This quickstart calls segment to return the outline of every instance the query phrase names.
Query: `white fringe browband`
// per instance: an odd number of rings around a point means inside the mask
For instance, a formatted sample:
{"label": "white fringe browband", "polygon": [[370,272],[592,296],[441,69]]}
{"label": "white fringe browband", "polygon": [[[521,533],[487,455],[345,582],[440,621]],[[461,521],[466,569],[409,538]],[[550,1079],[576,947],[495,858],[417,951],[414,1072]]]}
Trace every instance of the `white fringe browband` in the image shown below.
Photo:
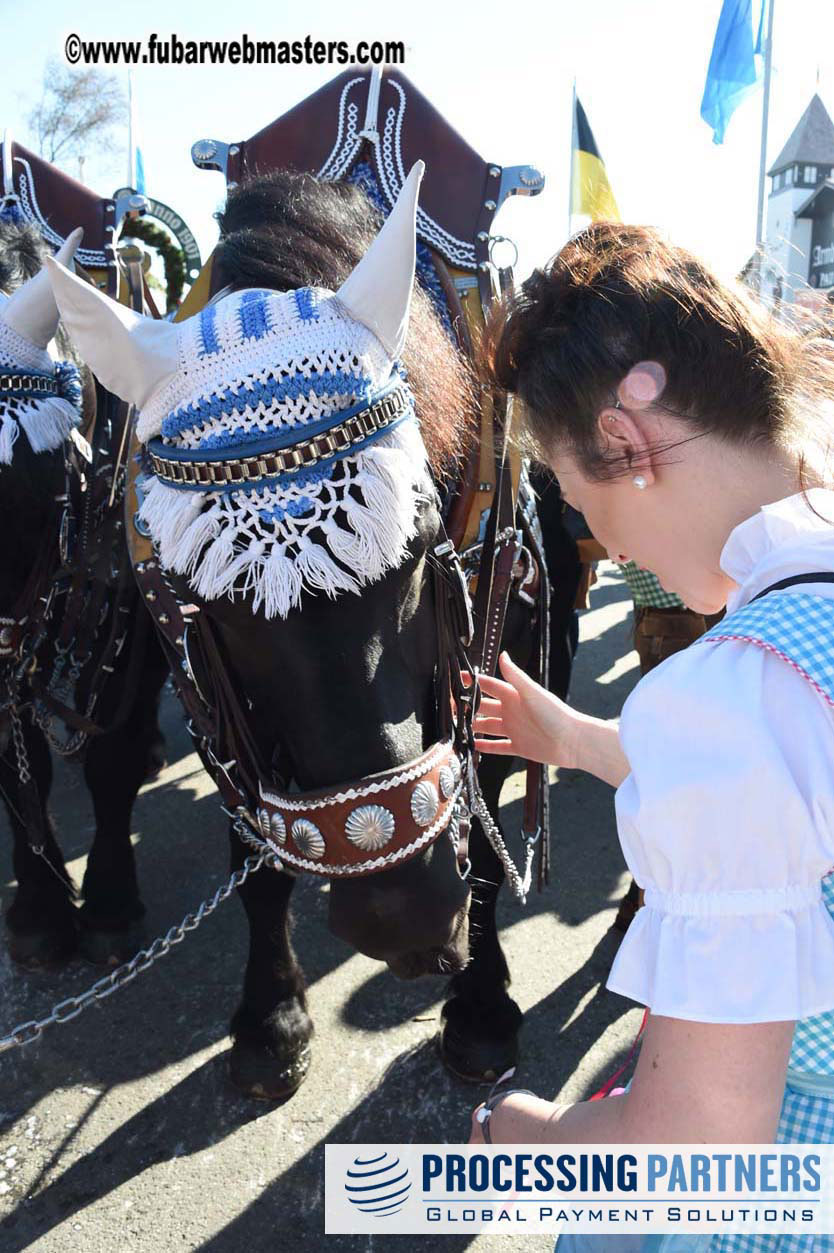
{"label": "white fringe browband", "polygon": [[60,447],[78,424],[79,416],[77,408],[67,400],[57,397],[32,401],[0,399],[0,465],[7,465],[12,463],[14,445],[22,428],[33,451],[37,453],[51,451]]}
{"label": "white fringe browband", "polygon": [[54,372],[62,381],[60,388],[66,395],[46,395],[29,399],[0,394],[0,465],[8,465],[12,461],[14,445],[22,428],[33,451],[37,453],[51,451],[61,446],[79,422],[81,394],[78,372],[68,363],[56,363],[46,350],[30,342],[0,318],[0,373],[27,373],[32,371],[47,375]]}
{"label": "white fringe browband", "polygon": [[425,449],[416,420],[410,418],[376,443],[316,473],[300,475],[290,484],[224,494],[177,490],[154,478],[139,512],[157,546],[162,567],[186,576],[195,592],[206,600],[252,594],[252,611],[262,609],[267,618],[284,617],[300,605],[302,592],[322,593],[334,599],[342,591],[356,593],[402,563],[416,531],[419,496],[431,489]]}

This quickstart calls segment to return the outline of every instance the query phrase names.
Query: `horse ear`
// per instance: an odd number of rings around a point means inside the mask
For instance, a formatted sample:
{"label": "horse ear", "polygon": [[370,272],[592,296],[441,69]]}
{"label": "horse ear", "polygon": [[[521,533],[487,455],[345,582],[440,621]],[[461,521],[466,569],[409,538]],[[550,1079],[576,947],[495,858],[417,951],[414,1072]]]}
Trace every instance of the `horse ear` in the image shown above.
{"label": "horse ear", "polygon": [[412,168],[392,210],[376,238],[337,293],[339,300],[352,317],[373,331],[393,359],[400,357],[406,338],[416,260],[416,217],[419,189],[425,165],[419,160]]}
{"label": "horse ear", "polygon": [[[59,319],[59,313],[47,274],[42,270],[23,284],[0,306],[0,318],[24,339],[38,348],[45,349],[56,333]],[[65,264],[73,265],[72,259],[83,234],[83,230],[77,227],[67,238],[57,254],[58,259]]]}
{"label": "horse ear", "polygon": [[178,361],[177,345],[178,331],[172,323],[139,314],[117,303],[90,284],[82,281],[51,257],[45,264],[63,322],[82,358],[105,387],[116,395],[141,409],[155,390],[176,373]]}

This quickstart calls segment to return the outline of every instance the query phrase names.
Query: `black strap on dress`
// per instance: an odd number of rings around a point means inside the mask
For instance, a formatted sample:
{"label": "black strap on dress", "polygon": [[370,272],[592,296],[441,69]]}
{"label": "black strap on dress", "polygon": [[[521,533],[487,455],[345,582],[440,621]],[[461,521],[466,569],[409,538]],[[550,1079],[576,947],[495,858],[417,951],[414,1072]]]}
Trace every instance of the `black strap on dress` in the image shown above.
{"label": "black strap on dress", "polygon": [[834,582],[834,571],[824,571],[787,577],[773,584],[752,598],[751,603],[776,590],[781,590],[794,585],[806,583]]}

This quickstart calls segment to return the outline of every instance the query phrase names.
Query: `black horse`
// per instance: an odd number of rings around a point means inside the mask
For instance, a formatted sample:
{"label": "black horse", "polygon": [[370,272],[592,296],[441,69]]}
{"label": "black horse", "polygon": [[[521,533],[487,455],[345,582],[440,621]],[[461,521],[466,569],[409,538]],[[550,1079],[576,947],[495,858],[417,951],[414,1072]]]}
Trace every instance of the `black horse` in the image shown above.
{"label": "black horse", "polygon": [[[225,683],[245,712],[246,733],[275,777],[305,793],[411,763],[441,736],[436,670],[440,661],[433,571],[434,549],[441,533],[440,496],[428,490],[417,499],[415,529],[404,561],[354,595],[304,597],[282,622],[252,610],[253,591],[238,585],[234,599],[201,598],[187,578],[165,571],[182,604],[194,603],[215,652],[199,677],[210,690],[212,668],[223,668]],[[362,952],[387,963],[397,975],[452,974],[451,992],[444,1008],[443,1057],[456,1073],[480,1080],[515,1062],[521,1013],[507,991],[510,975],[495,932],[495,904],[504,870],[477,826],[470,843],[471,873],[467,882],[460,876],[452,842],[442,836],[404,863],[361,878],[339,877],[330,881],[330,929]],[[285,292],[319,285],[333,292],[354,269],[374,236],[378,221],[364,194],[349,185],[323,183],[307,175],[281,173],[254,179],[231,192],[220,218],[221,236],[213,267],[214,292],[260,288]],[[239,889],[250,926],[250,947],[242,1000],[232,1022],[231,1074],[236,1084],[254,1095],[276,1098],[295,1090],[308,1070],[312,1024],[306,1010],[303,975],[289,940],[289,902],[294,875],[261,871]],[[424,292],[415,291],[404,362],[436,483],[442,487],[471,438],[474,381]],[[522,665],[532,644],[529,608],[512,605],[506,635]],[[484,795],[494,812],[508,763],[495,760],[483,778]],[[93,335],[81,346],[93,366],[114,382],[116,374]],[[241,867],[247,851],[234,824],[231,833],[232,866]],[[113,316],[100,305],[109,327]]]}
{"label": "black horse", "polygon": [[[252,729],[269,757],[277,744],[287,751],[292,779],[302,791],[364,776],[413,759],[438,737],[433,676],[437,662],[436,612],[430,566],[440,524],[437,502],[426,498],[409,561],[355,597],[310,598],[283,623],[267,622],[244,602],[203,601],[203,609],[218,625],[233,679],[252,701]],[[465,921],[468,891],[457,873],[450,843],[442,839],[400,868],[362,878],[330,882],[330,928],[362,953],[386,962],[395,974],[452,973],[441,1041],[444,1060],[457,1074],[476,1079],[497,1075],[516,1061],[521,1012],[508,993],[509,971],[496,934],[495,907],[504,871],[476,821],[470,844],[468,940]],[[368,248],[380,223],[366,197],[354,186],[321,182],[310,176],[277,171],[232,189],[219,219],[221,238],[214,260],[213,289],[269,288],[282,291],[313,285],[336,290]],[[233,1071],[244,1086],[261,1073],[264,1044],[275,1055],[278,1070],[293,1069],[299,1051],[305,1052],[312,1029],[304,1004],[303,976],[289,942],[288,915],[292,877],[260,874],[241,890],[252,936],[243,1003],[234,1020]],[[404,360],[416,399],[421,430],[439,487],[448,486],[473,435],[473,377],[443,328],[425,291],[416,290]],[[522,665],[532,645],[529,607],[512,602],[504,639]],[[510,764],[494,757],[481,765],[481,784],[493,814]],[[243,854],[233,835],[233,865]],[[183,582],[182,596],[194,597]]]}
{"label": "black horse", "polygon": [[[134,591],[116,607],[111,588],[125,570],[127,558],[123,534],[114,553],[101,553],[102,569],[89,572],[88,599],[76,621],[88,623],[92,655],[83,661],[73,695],[84,710],[101,648],[112,627],[112,613],[120,611],[127,630],[94,717],[105,731],[85,738],[84,775],[94,803],[96,826],[80,896],[67,871],[47,805],[52,778],[52,762],[44,724],[63,747],[71,738],[38,699],[40,684],[56,663],[54,641],[67,608],[67,587],[73,571],[58,561],[60,505],[66,504],[68,445],[35,453],[22,431],[14,443],[11,463],[0,466],[0,616],[18,619],[33,569],[42,563],[48,576],[36,590],[27,628],[36,630],[51,588],[52,600],[47,637],[18,685],[15,680],[18,658],[0,656],[0,787],[14,838],[13,863],[17,886],[6,916],[10,955],[30,970],[61,964],[78,952],[96,964],[111,965],[133,954],[141,942],[143,913],[130,834],[130,815],[139,786],[159,763],[158,697],[168,670],[148,616]],[[10,293],[40,271],[48,250],[37,227],[0,222],[0,290]],[[115,453],[114,403],[82,368],[85,427],[98,411],[94,465],[112,464]],[[73,349],[60,328],[56,340],[59,356],[70,359]],[[76,475],[70,474],[69,490],[78,505]]]}

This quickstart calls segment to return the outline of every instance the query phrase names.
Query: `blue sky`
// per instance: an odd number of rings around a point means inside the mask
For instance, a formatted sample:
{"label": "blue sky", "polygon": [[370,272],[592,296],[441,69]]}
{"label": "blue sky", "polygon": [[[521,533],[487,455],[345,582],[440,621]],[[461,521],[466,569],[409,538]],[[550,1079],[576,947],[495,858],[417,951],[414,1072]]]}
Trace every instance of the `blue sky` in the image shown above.
{"label": "blue sky", "polygon": [[[252,38],[398,38],[407,43],[406,73],[486,159],[503,164],[534,163],[547,175],[548,187],[537,199],[512,202],[500,214],[496,228],[517,241],[522,274],[555,252],[566,238],[571,94],[574,76],[624,218],[658,225],[701,254],[726,275],[736,271],[753,250],[762,94],[757,90],[734,115],[723,146],[715,146],[698,110],[721,0],[549,0],[422,1],[407,9],[376,2],[249,0],[237,6],[196,0],[123,6],[91,0],[42,0],[22,6],[18,0],[0,0],[2,29],[13,34],[15,56],[5,55],[0,85],[0,122],[27,143],[25,116],[38,95],[45,59],[61,55],[65,37],[120,39],[175,33],[181,38],[232,38],[245,32]],[[135,71],[134,88],[149,193],[171,204],[189,223],[206,253],[217,236],[212,216],[223,196],[222,177],[193,168],[188,152],[194,139],[208,136],[233,141],[252,134],[337,72],[327,67],[148,67]],[[834,116],[834,4],[829,0],[776,0],[769,159],[775,156],[816,88]],[[88,160],[86,181],[107,195],[125,180],[124,161]]]}

